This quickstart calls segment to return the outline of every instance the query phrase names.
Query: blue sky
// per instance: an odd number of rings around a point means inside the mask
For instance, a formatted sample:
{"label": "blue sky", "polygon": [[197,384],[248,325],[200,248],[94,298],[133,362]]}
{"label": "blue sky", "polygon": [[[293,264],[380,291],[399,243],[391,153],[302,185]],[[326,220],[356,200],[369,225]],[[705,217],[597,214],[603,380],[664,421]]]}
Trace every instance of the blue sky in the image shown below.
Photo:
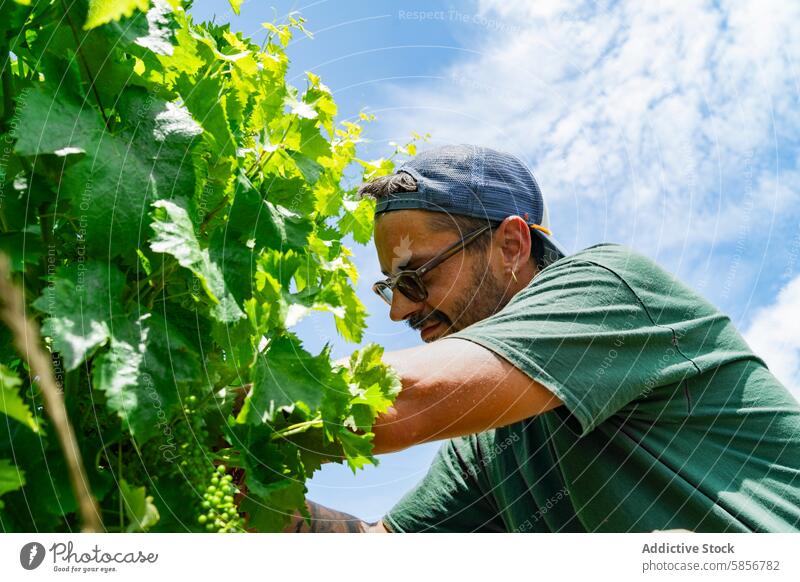
{"label": "blue sky", "polygon": [[[376,158],[391,153],[390,141],[406,142],[413,131],[431,133],[430,147],[446,143],[475,143],[514,152],[527,162],[536,175],[546,199],[555,236],[571,252],[599,242],[622,242],[653,258],[727,313],[756,351],[795,395],[800,395],[800,171],[798,167],[800,106],[800,4],[762,1],[664,3],[488,0],[456,2],[323,1],[306,3],[245,1],[238,18],[224,0],[199,0],[193,9],[196,19],[215,19],[258,39],[263,38],[262,21],[283,21],[289,11],[300,11],[315,39],[297,36],[287,50],[292,61],[291,82],[304,86],[304,71],[314,71],[331,89],[340,108],[340,120],[353,119],[362,109],[378,117],[367,129],[361,157]],[[367,519],[377,519],[423,476],[438,445],[430,444],[381,458],[381,466],[353,474],[342,466],[325,467],[309,484],[310,499]],[[358,291],[371,314],[365,339],[395,349],[420,344],[417,332],[388,320],[385,307],[368,290],[379,271],[373,247],[355,247],[356,261],[363,277]],[[330,322],[322,316],[305,320],[296,328],[312,351],[332,340],[337,356],[353,348],[338,340]]]}

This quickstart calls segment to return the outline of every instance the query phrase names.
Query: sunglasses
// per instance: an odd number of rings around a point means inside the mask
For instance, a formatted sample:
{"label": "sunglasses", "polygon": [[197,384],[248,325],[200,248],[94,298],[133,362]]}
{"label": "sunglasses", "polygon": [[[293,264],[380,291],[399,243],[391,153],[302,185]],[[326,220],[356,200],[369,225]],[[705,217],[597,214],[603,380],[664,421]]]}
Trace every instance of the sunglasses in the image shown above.
{"label": "sunglasses", "polygon": [[467,234],[432,258],[416,270],[403,270],[394,275],[373,284],[372,289],[380,297],[391,306],[394,288],[398,290],[410,300],[416,303],[425,301],[428,296],[428,292],[422,280],[423,276],[452,256],[464,249],[470,244],[476,240],[485,232],[491,229],[493,225],[486,225]]}

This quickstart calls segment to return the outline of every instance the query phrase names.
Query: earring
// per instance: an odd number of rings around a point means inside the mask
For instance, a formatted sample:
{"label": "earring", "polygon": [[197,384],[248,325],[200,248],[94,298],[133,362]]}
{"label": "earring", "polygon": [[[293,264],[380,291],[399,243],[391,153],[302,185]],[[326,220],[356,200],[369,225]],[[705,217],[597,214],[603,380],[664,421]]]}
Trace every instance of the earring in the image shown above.
{"label": "earring", "polygon": [[515,283],[516,281],[517,283],[517,279],[516,274],[514,270],[512,270],[512,277]]}

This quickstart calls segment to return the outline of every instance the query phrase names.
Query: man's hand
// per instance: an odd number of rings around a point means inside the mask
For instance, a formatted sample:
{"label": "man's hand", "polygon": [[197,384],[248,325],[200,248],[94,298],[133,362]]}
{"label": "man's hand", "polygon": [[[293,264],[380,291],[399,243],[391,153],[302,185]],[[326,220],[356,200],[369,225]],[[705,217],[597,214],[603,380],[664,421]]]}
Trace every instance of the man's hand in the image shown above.
{"label": "man's hand", "polygon": [[328,508],[310,501],[306,501],[307,506],[311,515],[311,525],[309,526],[298,512],[293,516],[291,524],[285,529],[283,533],[388,533],[382,522],[370,523],[361,520],[354,516]]}

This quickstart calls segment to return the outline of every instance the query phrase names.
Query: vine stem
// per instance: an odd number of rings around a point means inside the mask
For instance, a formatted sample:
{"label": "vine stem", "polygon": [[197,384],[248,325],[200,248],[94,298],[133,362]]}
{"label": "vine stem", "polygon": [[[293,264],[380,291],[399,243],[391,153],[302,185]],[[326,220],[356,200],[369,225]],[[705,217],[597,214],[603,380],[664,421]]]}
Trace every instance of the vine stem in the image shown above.
{"label": "vine stem", "polygon": [[75,433],[68,417],[63,396],[57,386],[50,358],[41,346],[41,339],[37,323],[26,316],[24,298],[18,287],[12,282],[9,259],[4,253],[0,253],[0,318],[12,332],[14,345],[19,353],[28,364],[32,375],[37,376],[41,388],[45,407],[64,453],[72,489],[78,502],[83,532],[104,532],[98,505],[92,494]]}
{"label": "vine stem", "polygon": [[317,418],[307,421],[291,425],[279,431],[277,431],[271,436],[271,440],[275,440],[296,434],[304,431],[310,428],[320,427],[324,424],[321,418],[317,417]]}
{"label": "vine stem", "polygon": [[2,73],[3,103],[3,117],[10,122],[13,116],[14,110],[14,93],[10,54],[9,50],[5,49],[0,56],[0,66],[2,66]]}
{"label": "vine stem", "polygon": [[104,120],[106,128],[109,128],[109,119],[103,106],[96,84],[95,79],[82,52],[81,44],[81,40],[78,34],[74,23],[70,15],[69,10],[64,0],[61,3],[70,29],[76,43],[76,52],[90,82],[90,86]]}
{"label": "vine stem", "polygon": [[289,132],[294,125],[298,118],[296,117],[289,122],[280,139],[278,144],[275,144],[277,147],[271,151],[267,157],[263,162],[261,161],[265,151],[260,152],[253,164],[244,172],[249,178],[253,171],[269,162],[276,151],[281,148]]}

